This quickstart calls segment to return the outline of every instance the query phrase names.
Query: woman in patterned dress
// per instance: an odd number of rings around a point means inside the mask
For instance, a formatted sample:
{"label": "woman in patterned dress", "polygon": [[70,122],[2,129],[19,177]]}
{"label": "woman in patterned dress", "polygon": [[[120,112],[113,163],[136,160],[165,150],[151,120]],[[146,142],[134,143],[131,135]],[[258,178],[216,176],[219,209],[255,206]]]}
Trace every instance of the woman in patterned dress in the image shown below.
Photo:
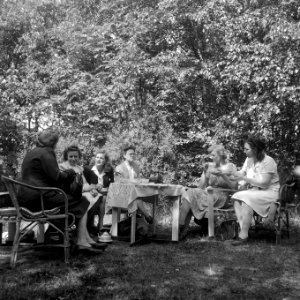
{"label": "woman in patterned dress", "polygon": [[[213,160],[213,162],[205,165],[204,170],[197,188],[191,188],[187,190],[187,197],[182,199],[182,204],[180,210],[180,238],[181,240],[186,237],[188,231],[188,227],[192,216],[194,216],[196,222],[200,223],[203,218],[207,217],[208,205],[208,194],[205,188],[209,186],[231,189],[236,189],[237,185],[236,181],[233,180],[232,175],[236,172],[236,168],[234,164],[228,161],[226,151],[222,145],[213,145],[210,149]],[[225,207],[228,199],[228,194],[225,192],[214,192],[214,207],[218,208]]]}

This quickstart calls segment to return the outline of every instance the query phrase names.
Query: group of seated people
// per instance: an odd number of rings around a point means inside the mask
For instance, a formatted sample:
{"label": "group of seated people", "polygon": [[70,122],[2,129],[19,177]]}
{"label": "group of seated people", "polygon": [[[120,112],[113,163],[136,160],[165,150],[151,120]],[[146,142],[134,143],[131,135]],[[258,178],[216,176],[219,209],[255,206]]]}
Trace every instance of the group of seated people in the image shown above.
{"label": "group of seated people", "polygon": [[[76,218],[77,237],[76,242],[78,249],[94,253],[101,253],[104,247],[92,238],[91,233],[93,227],[95,210],[100,207],[101,214],[99,220],[102,228],[105,209],[102,193],[116,177],[132,179],[141,177],[140,170],[135,160],[135,147],[129,146],[123,149],[124,161],[113,170],[109,157],[103,150],[97,153],[91,166],[83,168],[80,162],[82,154],[78,146],[71,146],[65,149],[63,155],[64,163],[58,164],[54,150],[59,138],[58,132],[49,129],[39,133],[36,147],[27,153],[22,164],[22,181],[33,186],[46,187],[60,187],[64,184],[68,184],[76,172],[82,174],[83,180],[83,190],[80,198],[75,198],[68,194],[68,209]],[[208,206],[208,194],[206,190],[207,186],[219,187],[236,190],[239,183],[239,191],[233,194],[232,198],[236,215],[240,230],[238,238],[232,244],[239,245],[247,242],[249,230],[254,212],[272,222],[277,209],[275,203],[278,199],[279,191],[279,180],[276,161],[265,153],[266,144],[260,138],[250,137],[244,142],[244,151],[246,159],[242,168],[238,172],[235,165],[228,160],[227,152],[222,145],[216,145],[210,148],[213,162],[206,164],[202,175],[196,188],[187,188],[187,197],[183,197],[180,209],[180,240],[186,236],[189,224],[192,216],[199,222],[206,217]],[[39,193],[24,187],[20,191],[20,205],[34,211],[41,210]],[[48,191],[44,196],[45,209],[50,209],[61,206],[65,203],[61,196]],[[228,200],[227,193],[222,191],[213,193],[215,207],[226,207]],[[137,200],[139,212],[147,223],[151,224],[153,220],[142,200]]]}
{"label": "group of seated people", "polygon": [[266,145],[262,140],[254,137],[249,137],[244,144],[244,152],[247,157],[241,170],[238,172],[236,166],[228,160],[226,151],[222,145],[215,145],[210,149],[212,154],[213,162],[206,165],[197,188],[188,190],[188,198],[183,200],[180,217],[181,233],[181,239],[185,237],[187,233],[187,227],[193,214],[196,223],[200,222],[206,216],[208,208],[208,192],[204,189],[208,186],[217,187],[227,189],[239,190],[229,200],[227,191],[217,190],[213,193],[214,207],[219,208],[226,208],[229,201],[234,203],[235,212],[240,229],[238,238],[231,243],[234,245],[239,245],[248,241],[248,234],[254,212],[266,219],[266,223],[270,225],[273,223],[277,207],[275,203],[279,197],[279,191],[280,185],[276,161],[265,153]]}
{"label": "group of seated people", "polygon": [[[52,187],[63,188],[68,197],[68,211],[74,215],[76,219],[77,236],[76,243],[78,251],[92,253],[101,253],[106,245],[97,243],[94,238],[102,227],[105,210],[105,202],[102,195],[107,189],[110,183],[114,181],[115,176],[129,179],[140,178],[140,170],[138,166],[135,162],[135,149],[132,145],[123,149],[124,157],[124,162],[119,165],[113,170],[108,154],[104,151],[99,151],[92,161],[92,165],[83,167],[81,163],[82,155],[81,151],[78,146],[72,145],[66,148],[63,153],[63,162],[59,164],[56,158],[55,149],[59,139],[59,135],[57,131],[49,129],[39,133],[37,140],[36,147],[26,154],[22,164],[21,173],[21,181],[32,186],[43,187]],[[34,212],[42,210],[39,192],[22,186],[18,192],[20,205],[29,209]],[[53,192],[48,192],[43,195],[44,203],[44,209],[49,210],[60,206],[63,210],[64,201],[63,196]],[[83,181],[82,194],[78,198],[71,194],[66,187],[71,183],[76,173],[81,174]],[[138,209],[140,213],[148,223],[152,223],[152,218],[145,207],[143,201],[137,200]],[[96,229],[94,225],[94,218],[97,211],[100,211],[99,224]],[[46,238],[51,237],[52,231],[56,231],[50,226],[46,232]],[[55,224],[55,226],[62,226],[62,224]]]}

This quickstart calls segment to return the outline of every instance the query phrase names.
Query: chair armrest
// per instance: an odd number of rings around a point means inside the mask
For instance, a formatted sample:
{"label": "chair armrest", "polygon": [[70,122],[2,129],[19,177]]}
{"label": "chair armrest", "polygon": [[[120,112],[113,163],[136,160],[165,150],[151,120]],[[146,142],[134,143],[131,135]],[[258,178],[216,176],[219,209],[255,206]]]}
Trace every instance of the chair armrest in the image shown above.
{"label": "chair armrest", "polygon": [[13,202],[16,201],[16,205],[14,204],[17,208],[19,205],[17,198],[17,194],[15,188],[12,186],[16,185],[23,186],[33,190],[39,191],[40,193],[41,204],[42,212],[45,216],[50,216],[46,213],[45,212],[43,198],[43,192],[50,191],[54,191],[54,192],[62,194],[64,198],[65,210],[65,214],[68,214],[68,198],[65,192],[61,189],[53,187],[38,187],[27,184],[13,179],[5,176],[0,177],[6,185]]}
{"label": "chair armrest", "polygon": [[5,192],[0,192],[0,196],[10,195],[9,194],[9,192],[7,191]]}

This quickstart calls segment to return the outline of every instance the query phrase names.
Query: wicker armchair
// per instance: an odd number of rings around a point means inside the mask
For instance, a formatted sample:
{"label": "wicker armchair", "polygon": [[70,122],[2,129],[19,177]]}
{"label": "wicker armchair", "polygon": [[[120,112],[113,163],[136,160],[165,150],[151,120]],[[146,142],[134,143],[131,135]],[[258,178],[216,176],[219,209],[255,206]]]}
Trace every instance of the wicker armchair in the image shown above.
{"label": "wicker armchair", "polygon": [[[68,263],[69,257],[69,249],[70,245],[69,240],[69,227],[73,225],[75,220],[74,215],[68,213],[68,199],[66,194],[61,190],[57,188],[47,187],[37,187],[22,183],[2,175],[2,180],[6,186],[12,201],[14,208],[7,209],[6,213],[12,217],[16,223],[16,230],[12,250],[10,264],[12,268],[16,265],[17,255],[21,239],[31,230],[38,225],[43,225],[46,223],[55,228],[63,237],[63,243],[55,244],[51,244],[51,246],[64,248],[64,259],[65,263]],[[25,208],[20,206],[17,196],[17,186],[24,186],[30,189],[37,190],[40,194],[41,206],[42,210],[38,212],[33,212]],[[47,191],[54,191],[63,195],[64,197],[64,208],[62,213],[60,208],[54,208],[50,210],[44,210],[44,204],[43,193]],[[62,229],[58,228],[53,222],[55,220],[64,220],[64,228]],[[20,229],[21,221],[25,221],[29,224],[21,230]],[[72,224],[69,224],[69,217],[72,216],[73,220]],[[1,213],[5,214],[5,210]]]}

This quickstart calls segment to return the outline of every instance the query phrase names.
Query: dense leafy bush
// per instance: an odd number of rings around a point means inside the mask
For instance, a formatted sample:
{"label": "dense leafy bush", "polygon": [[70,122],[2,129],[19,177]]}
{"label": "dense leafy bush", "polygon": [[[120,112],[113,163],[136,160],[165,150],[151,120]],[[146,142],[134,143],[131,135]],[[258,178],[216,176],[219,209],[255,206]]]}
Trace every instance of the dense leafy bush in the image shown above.
{"label": "dense leafy bush", "polygon": [[207,148],[211,143],[221,142],[231,151],[233,160],[240,166],[244,158],[240,140],[250,132],[265,137],[269,146],[268,152],[278,160],[282,171],[289,170],[300,158],[299,120],[300,104],[300,6],[297,0],[253,0],[249,1],[227,0],[194,0],[120,1],[97,0],[81,1],[18,1],[1,1],[0,24],[0,76],[1,104],[5,106],[11,121],[23,126],[22,136],[26,142],[15,144],[16,148],[24,144],[28,145],[27,139],[40,129],[54,125],[60,127],[67,141],[84,137],[83,143],[88,144],[88,156],[92,156],[93,151],[102,147],[107,149],[117,163],[120,146],[127,141],[136,144],[146,175],[154,168],[167,169],[172,172],[187,171],[196,176],[201,172],[201,164],[207,157]]}

